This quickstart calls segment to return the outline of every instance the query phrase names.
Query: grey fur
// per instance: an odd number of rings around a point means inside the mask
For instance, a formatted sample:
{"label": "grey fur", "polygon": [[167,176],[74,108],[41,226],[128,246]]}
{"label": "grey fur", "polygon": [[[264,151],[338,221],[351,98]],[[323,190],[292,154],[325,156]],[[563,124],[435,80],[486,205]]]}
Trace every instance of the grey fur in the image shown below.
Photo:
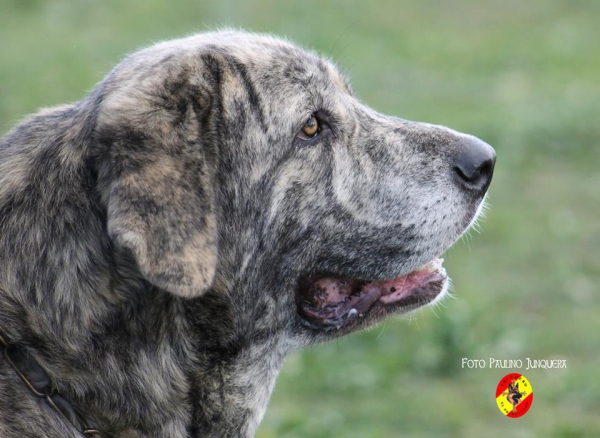
{"label": "grey fur", "polygon": [[[374,309],[368,316],[334,332],[307,328],[296,311],[298,277],[319,271],[373,280],[397,277],[417,269],[447,249],[468,228],[483,200],[464,191],[453,182],[450,163],[468,137],[447,128],[386,117],[363,105],[353,94],[342,74],[328,61],[275,38],[238,32],[218,32],[162,43],[127,57],[81,102],[39,112],[19,124],[0,143],[0,330],[13,342],[30,351],[50,375],[59,392],[83,410],[89,423],[119,437],[252,436],[264,413],[279,369],[290,351],[370,326],[389,315],[411,309]],[[0,357],[0,437],[78,437],[44,403],[33,398]],[[295,138],[308,116],[318,110],[329,126],[316,141],[302,142]]]}

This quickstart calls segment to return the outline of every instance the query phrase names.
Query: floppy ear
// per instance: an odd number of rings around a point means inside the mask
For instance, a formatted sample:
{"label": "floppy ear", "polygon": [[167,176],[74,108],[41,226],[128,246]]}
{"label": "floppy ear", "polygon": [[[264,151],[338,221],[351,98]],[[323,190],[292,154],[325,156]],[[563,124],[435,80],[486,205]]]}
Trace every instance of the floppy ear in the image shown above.
{"label": "floppy ear", "polygon": [[98,121],[100,143],[104,145],[106,157],[104,161],[104,195],[108,208],[108,232],[115,244],[131,251],[144,277],[150,282],[175,294],[186,297],[199,296],[211,286],[217,265],[218,241],[215,205],[214,174],[215,168],[213,146],[206,133],[210,102],[205,90],[178,79],[160,83],[139,83],[122,87],[105,98]]}

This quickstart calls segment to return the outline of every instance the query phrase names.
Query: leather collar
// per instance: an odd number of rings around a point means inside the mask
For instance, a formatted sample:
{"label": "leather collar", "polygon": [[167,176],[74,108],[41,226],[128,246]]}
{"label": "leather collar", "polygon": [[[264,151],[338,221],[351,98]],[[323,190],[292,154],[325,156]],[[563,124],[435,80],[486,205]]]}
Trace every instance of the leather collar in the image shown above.
{"label": "leather collar", "polygon": [[27,387],[34,396],[43,400],[66,422],[76,429],[83,435],[87,437],[95,437],[108,438],[108,436],[97,429],[87,426],[82,417],[82,413],[70,402],[59,394],[57,392],[53,386],[50,378],[46,372],[37,361],[26,349],[15,344],[11,344],[5,336],[0,331],[0,358],[4,357],[15,373]]}

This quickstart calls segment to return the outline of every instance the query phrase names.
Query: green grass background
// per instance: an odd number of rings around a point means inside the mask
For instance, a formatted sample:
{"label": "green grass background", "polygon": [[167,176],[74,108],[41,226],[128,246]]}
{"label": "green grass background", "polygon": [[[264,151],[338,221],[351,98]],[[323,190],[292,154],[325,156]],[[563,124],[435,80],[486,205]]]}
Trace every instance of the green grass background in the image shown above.
{"label": "green grass background", "polygon": [[[0,0],[0,133],[4,133],[22,117],[40,107],[78,100],[126,54],[157,41],[226,25],[282,35],[333,58],[348,73],[359,96],[377,110],[409,119],[441,124],[479,136],[497,148],[498,160],[489,198],[492,207],[480,233],[464,240],[446,254],[446,265],[454,281],[457,299],[445,301],[445,307],[421,311],[408,318],[394,318],[373,330],[292,355],[284,367],[257,437],[495,437],[600,437],[600,171],[600,2],[592,0],[420,1],[324,1],[60,0]],[[567,370],[525,370],[536,394],[529,414],[519,419],[504,418],[495,405],[494,394],[497,381],[510,370],[461,370],[461,357],[489,359],[561,358],[569,361]]]}

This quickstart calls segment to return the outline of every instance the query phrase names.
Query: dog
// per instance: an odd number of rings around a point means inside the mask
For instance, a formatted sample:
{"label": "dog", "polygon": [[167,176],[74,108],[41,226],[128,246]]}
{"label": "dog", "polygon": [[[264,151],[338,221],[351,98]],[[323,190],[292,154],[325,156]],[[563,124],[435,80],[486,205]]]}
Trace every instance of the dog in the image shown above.
{"label": "dog", "polygon": [[449,279],[438,257],[468,229],[479,213],[494,170],[495,152],[486,142],[441,126],[413,122],[383,115],[362,104],[334,63],[272,36],[224,30],[158,44],[127,57],[80,102],[37,112],[15,127],[0,144],[0,437],[251,437],[265,412],[277,375],[288,352],[367,328],[385,319],[433,303],[445,294]]}
{"label": "dog", "polygon": [[521,399],[526,393],[519,391],[519,385],[516,380],[512,380],[507,389],[503,394],[509,402],[513,407],[511,412],[516,412],[517,405],[522,401]]}

